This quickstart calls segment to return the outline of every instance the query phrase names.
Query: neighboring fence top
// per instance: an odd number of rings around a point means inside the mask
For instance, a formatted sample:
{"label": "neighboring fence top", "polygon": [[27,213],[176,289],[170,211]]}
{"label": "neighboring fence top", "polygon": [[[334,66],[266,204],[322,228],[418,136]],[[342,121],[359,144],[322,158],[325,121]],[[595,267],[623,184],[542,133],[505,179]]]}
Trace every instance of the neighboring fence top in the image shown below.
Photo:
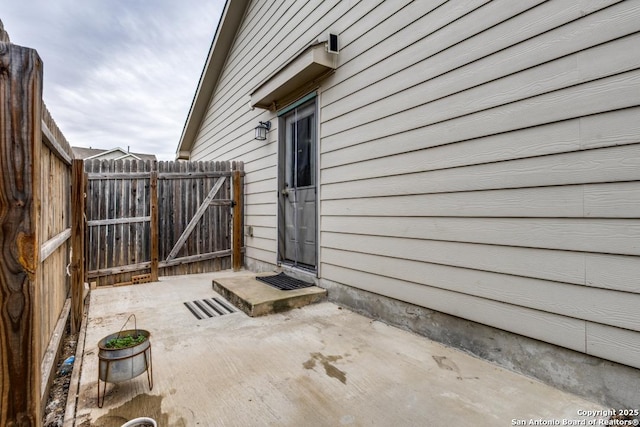
{"label": "neighboring fence top", "polygon": [[42,125],[43,141],[54,153],[68,164],[71,164],[71,161],[74,157],[73,152],[69,143],[53,119],[43,100],[42,105]]}
{"label": "neighboring fence top", "polygon": [[[212,178],[233,175],[234,171],[240,171],[244,177],[244,163],[239,161],[203,161],[199,162],[175,161],[132,160],[127,159],[119,160],[109,160],[93,159],[84,161],[84,167],[89,180],[149,178],[152,171],[157,172],[158,179]],[[124,167],[130,161],[137,165],[136,170]]]}

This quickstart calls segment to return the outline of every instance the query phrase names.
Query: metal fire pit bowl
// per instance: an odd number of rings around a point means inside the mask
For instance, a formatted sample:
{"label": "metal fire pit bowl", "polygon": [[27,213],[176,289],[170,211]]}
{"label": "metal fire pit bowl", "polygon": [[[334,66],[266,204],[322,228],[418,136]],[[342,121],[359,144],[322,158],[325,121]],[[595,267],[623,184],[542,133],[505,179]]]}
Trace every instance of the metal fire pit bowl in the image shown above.
{"label": "metal fire pit bowl", "polygon": [[[146,371],[150,389],[153,389],[153,384],[151,350],[150,333],[149,331],[137,328],[137,322],[133,313],[127,320],[120,331],[116,333],[108,335],[99,341],[98,346],[99,350],[98,355],[99,359],[98,380],[98,406],[102,408],[104,401],[107,382],[117,383],[132,379],[140,375]],[[115,348],[107,348],[107,342],[112,339],[122,337],[129,335],[142,335],[146,337],[144,341],[131,347],[114,349]],[[123,330],[126,325],[133,316],[136,325],[135,329]],[[101,400],[100,381],[104,381],[104,385]]]}

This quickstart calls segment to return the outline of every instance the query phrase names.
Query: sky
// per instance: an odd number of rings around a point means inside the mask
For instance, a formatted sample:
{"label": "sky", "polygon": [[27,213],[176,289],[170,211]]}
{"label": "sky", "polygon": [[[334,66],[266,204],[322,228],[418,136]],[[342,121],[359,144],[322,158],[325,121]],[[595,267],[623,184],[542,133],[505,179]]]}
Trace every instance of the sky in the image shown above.
{"label": "sky", "polygon": [[108,149],[118,147],[135,152],[154,154],[161,160],[173,160],[189,110],[224,4],[224,0],[0,0],[0,17],[12,43],[37,50],[44,63],[44,101],[58,126],[72,146]]}

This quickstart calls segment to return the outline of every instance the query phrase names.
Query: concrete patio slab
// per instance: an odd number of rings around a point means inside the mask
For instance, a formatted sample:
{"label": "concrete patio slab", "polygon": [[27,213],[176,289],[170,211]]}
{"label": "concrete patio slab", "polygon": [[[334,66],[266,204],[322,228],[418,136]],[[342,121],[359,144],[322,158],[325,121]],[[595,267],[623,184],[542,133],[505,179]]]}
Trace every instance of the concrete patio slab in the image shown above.
{"label": "concrete patio slab", "polygon": [[213,280],[212,286],[214,290],[251,317],[255,317],[275,313],[283,312],[295,308],[299,308],[323,300],[327,294],[326,290],[315,286],[285,291],[277,289],[259,281],[254,276],[244,277],[226,277]]}
{"label": "concrete patio slab", "polygon": [[[81,368],[75,423],[79,426],[119,426],[133,417],[148,416],[155,418],[160,426],[423,426],[509,426],[532,420],[561,425],[567,421],[585,420],[582,413],[605,408],[413,334],[364,317],[329,302],[324,302],[277,314],[252,318],[239,311],[198,321],[182,302],[220,296],[211,289],[212,280],[227,277],[250,277],[252,273],[219,273],[166,278],[156,283],[93,290],[91,297],[82,360],[76,363],[75,369]],[[105,336],[118,331],[131,313],[136,314],[138,327],[151,331],[154,388],[150,391],[145,374],[126,382],[108,385],[104,408],[97,408],[98,341]]]}

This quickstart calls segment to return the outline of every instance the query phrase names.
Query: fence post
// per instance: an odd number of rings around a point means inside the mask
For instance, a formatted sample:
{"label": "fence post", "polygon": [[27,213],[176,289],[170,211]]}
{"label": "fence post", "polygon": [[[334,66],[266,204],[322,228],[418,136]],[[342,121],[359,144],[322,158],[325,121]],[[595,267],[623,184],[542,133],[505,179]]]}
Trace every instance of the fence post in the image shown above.
{"label": "fence post", "polygon": [[85,229],[84,224],[85,202],[85,182],[84,165],[82,160],[72,160],[72,177],[71,214],[72,227],[71,240],[72,255],[71,264],[71,297],[72,301],[71,320],[71,324],[72,334],[79,331],[84,310],[83,301],[85,269],[84,255],[85,253]]}
{"label": "fence post", "polygon": [[42,351],[40,343],[41,323],[39,307],[40,297],[37,282],[40,246],[39,238],[40,194],[40,152],[42,141],[42,62],[35,50],[0,42],[0,71],[3,77],[0,81],[0,195],[0,249],[3,255],[0,259],[0,425],[42,426],[41,391],[41,363]]}
{"label": "fence post", "polygon": [[152,167],[150,177],[150,251],[151,273],[151,281],[154,282],[158,281],[159,271],[159,239],[158,208],[158,190],[157,186],[158,180],[158,171],[157,162],[152,162]]}
{"label": "fence post", "polygon": [[237,169],[233,171],[233,177],[232,181],[233,187],[233,207],[232,230],[232,265],[233,271],[239,271],[242,267],[243,262],[242,255],[242,204],[243,200],[242,181],[241,171]]}

